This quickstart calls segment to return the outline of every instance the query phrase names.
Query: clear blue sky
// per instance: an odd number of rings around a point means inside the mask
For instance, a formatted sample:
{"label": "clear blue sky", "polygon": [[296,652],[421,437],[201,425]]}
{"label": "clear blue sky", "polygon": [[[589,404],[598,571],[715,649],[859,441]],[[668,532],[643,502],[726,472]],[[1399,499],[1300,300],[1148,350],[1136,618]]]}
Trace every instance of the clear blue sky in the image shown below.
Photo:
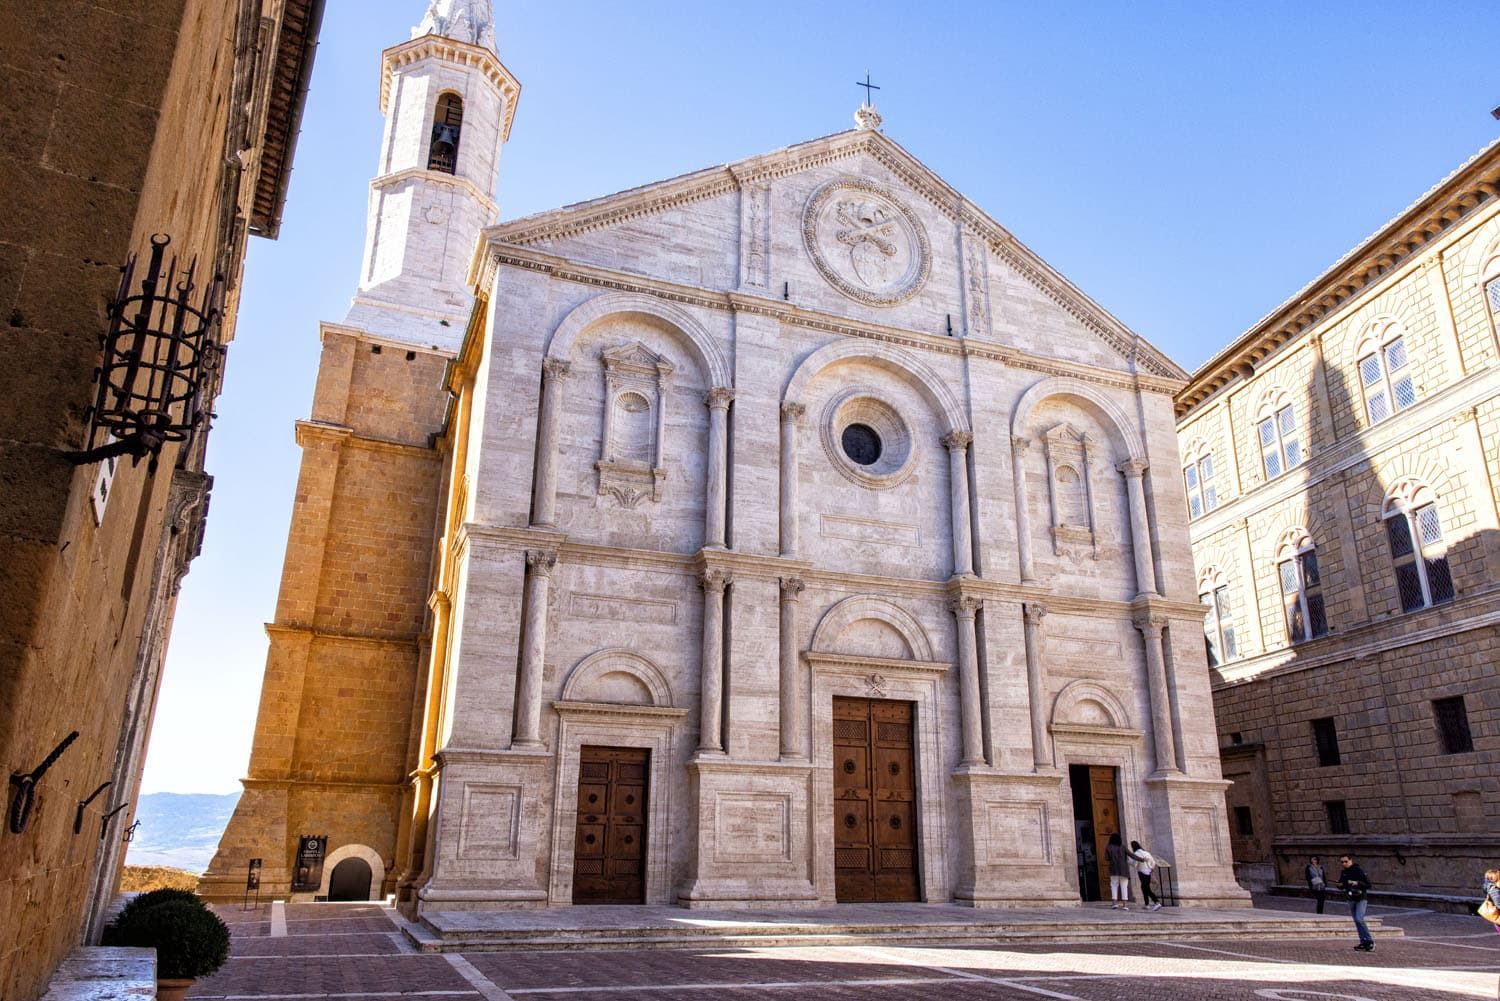
{"label": "clear blue sky", "polygon": [[[1500,10],[1491,2],[1202,3],[865,3],[496,2],[498,53],[524,86],[498,183],[502,216],[511,218],[771,150],[850,127],[864,71],[872,73],[886,131],[1112,312],[1188,368],[1196,366],[1500,133],[1488,110],[1500,102]],[[363,243],[367,190],[379,147],[379,52],[407,38],[426,0],[329,0],[280,240],[250,245],[240,321],[207,460],[215,483],[206,544],[183,587],[145,779],[145,791],[231,791],[244,773],[300,456],[292,422],[308,413],[318,355],[318,320],[341,320],[355,286]]]}

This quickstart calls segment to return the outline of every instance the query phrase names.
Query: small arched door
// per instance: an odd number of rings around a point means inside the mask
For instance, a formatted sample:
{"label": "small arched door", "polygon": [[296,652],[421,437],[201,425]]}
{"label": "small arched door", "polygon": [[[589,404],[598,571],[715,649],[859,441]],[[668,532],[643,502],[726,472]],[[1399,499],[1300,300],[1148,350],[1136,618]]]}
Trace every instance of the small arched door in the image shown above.
{"label": "small arched door", "polygon": [[343,860],[336,865],[330,877],[328,897],[329,901],[366,901],[370,899],[372,876],[371,868],[367,862],[357,857],[351,857]]}

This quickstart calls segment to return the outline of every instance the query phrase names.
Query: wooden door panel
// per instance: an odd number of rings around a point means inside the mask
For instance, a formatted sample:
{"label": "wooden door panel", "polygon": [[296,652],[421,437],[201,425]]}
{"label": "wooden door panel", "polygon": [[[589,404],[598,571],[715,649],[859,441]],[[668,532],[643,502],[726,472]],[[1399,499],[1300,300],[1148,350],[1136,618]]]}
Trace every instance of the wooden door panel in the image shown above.
{"label": "wooden door panel", "polygon": [[644,860],[647,808],[646,778],[649,772],[649,752],[645,749],[593,747],[581,748],[573,896],[573,903],[644,903]]}
{"label": "wooden door panel", "polygon": [[1110,872],[1106,849],[1112,834],[1121,833],[1119,818],[1115,769],[1107,766],[1089,766],[1090,795],[1093,812],[1094,832],[1101,891],[1101,896],[1108,892]]}
{"label": "wooden door panel", "polygon": [[913,759],[912,704],[862,699],[835,698],[833,728],[835,888],[839,902],[916,901],[918,896]]}

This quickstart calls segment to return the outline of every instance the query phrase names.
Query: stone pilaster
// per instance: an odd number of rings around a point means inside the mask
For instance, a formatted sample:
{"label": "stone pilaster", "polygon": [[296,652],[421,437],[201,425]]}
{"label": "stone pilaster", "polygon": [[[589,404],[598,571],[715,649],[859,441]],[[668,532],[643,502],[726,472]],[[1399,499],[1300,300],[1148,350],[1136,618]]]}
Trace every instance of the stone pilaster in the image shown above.
{"label": "stone pilaster", "polygon": [[1042,622],[1046,614],[1046,608],[1037,602],[1027,602],[1023,607],[1024,635],[1032,750],[1035,769],[1040,770],[1051,768],[1051,753],[1048,744],[1044,700],[1046,692],[1042,658]]}
{"label": "stone pilaster", "polygon": [[706,570],[700,577],[700,584],[703,590],[703,621],[700,680],[700,729],[699,754],[724,754],[722,730],[723,666],[723,618],[725,589],[732,577],[720,570]]}
{"label": "stone pilaster", "polygon": [[557,561],[557,553],[547,550],[527,550],[526,555],[525,610],[524,615],[520,667],[516,698],[513,746],[519,748],[538,748],[542,746],[540,735],[541,691],[547,636],[547,613],[552,573]]}
{"label": "stone pilaster", "polygon": [[533,483],[532,524],[539,527],[551,527],[556,523],[556,472],[558,437],[559,410],[564,380],[570,368],[570,362],[561,359],[549,358],[543,362],[543,376],[538,433],[537,459]]}
{"label": "stone pilaster", "polygon": [[781,556],[794,559],[798,557],[800,546],[798,534],[798,469],[797,450],[799,425],[806,409],[801,403],[788,401],[781,404],[780,547]]}
{"label": "stone pilaster", "polygon": [[706,548],[724,549],[726,544],[727,455],[728,451],[727,428],[727,412],[734,395],[732,388],[716,387],[705,393],[705,403],[709,411],[709,420],[704,544]]}
{"label": "stone pilaster", "polygon": [[955,428],[941,439],[949,454],[950,478],[950,505],[952,528],[953,562],[953,572],[955,576],[973,576],[973,551],[971,529],[968,468],[967,463],[968,447],[973,437],[972,433]]}
{"label": "stone pilaster", "polygon": [[1143,476],[1148,467],[1144,461],[1137,459],[1127,459],[1116,467],[1126,477],[1127,495],[1132,534],[1132,543],[1138,590],[1139,595],[1156,595],[1156,586],[1154,564],[1152,553],[1148,511],[1144,490]]}

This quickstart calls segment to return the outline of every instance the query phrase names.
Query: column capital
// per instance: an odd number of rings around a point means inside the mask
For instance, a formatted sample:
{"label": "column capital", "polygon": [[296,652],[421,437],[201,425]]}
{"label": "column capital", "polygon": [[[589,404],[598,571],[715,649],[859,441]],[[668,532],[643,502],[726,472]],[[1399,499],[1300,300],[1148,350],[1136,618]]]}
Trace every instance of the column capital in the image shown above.
{"label": "column capital", "polygon": [[557,561],[557,554],[554,550],[528,549],[526,553],[526,561],[528,569],[534,574],[550,577]]}
{"label": "column capital", "polygon": [[971,443],[973,436],[971,432],[960,429],[952,429],[941,438],[941,443],[951,451],[959,451],[965,448]]}
{"label": "column capital", "polygon": [[792,601],[798,600],[806,585],[802,577],[797,576],[779,577],[781,593],[783,600]]}
{"label": "column capital", "polygon": [[1032,443],[1031,439],[1019,436],[1013,436],[1011,439],[1011,445],[1013,453],[1017,456],[1023,455],[1029,448]]}
{"label": "column capital", "polygon": [[715,387],[706,391],[704,399],[705,405],[712,410],[724,410],[728,408],[729,404],[735,397],[734,389],[723,387]]}
{"label": "column capital", "polygon": [[544,360],[542,365],[544,376],[548,379],[559,379],[569,373],[572,364],[566,359],[549,357]]}
{"label": "column capital", "polygon": [[1036,602],[1026,602],[1023,606],[1023,617],[1026,625],[1032,627],[1039,626],[1048,612],[1045,606]]}
{"label": "column capital", "polygon": [[726,586],[732,582],[732,575],[721,570],[714,569],[702,571],[699,576],[699,585],[707,592],[712,592],[722,594]]}
{"label": "column capital", "polygon": [[1139,478],[1147,471],[1148,465],[1143,459],[1129,458],[1117,464],[1116,469],[1128,478]]}
{"label": "column capital", "polygon": [[969,595],[960,595],[950,599],[947,603],[948,609],[960,619],[972,619],[983,603],[982,599]]}
{"label": "column capital", "polygon": [[781,403],[780,411],[782,423],[798,423],[805,414],[805,405],[791,400],[786,400]]}
{"label": "column capital", "polygon": [[1159,638],[1167,622],[1166,616],[1160,612],[1140,611],[1133,616],[1133,625],[1145,634]]}

